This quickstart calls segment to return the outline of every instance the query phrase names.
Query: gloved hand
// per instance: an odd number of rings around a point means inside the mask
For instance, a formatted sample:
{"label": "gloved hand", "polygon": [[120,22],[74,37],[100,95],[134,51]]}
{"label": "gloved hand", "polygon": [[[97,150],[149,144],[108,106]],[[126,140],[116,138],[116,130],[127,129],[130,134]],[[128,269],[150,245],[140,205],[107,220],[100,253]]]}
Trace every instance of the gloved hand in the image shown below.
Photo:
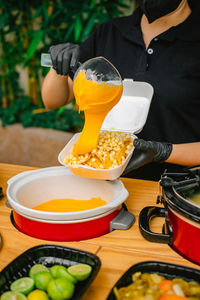
{"label": "gloved hand", "polygon": [[128,174],[131,171],[151,162],[156,162],[161,163],[168,159],[172,151],[172,144],[170,143],[166,143],[151,141],[147,141],[140,139],[135,139],[133,144],[134,144],[135,149],[134,149],[132,157],[129,163],[121,176]]}
{"label": "gloved hand", "polygon": [[48,53],[49,51],[52,61],[53,67],[59,75],[68,75],[70,72],[75,73],[75,72],[79,65],[80,53],[80,46],[75,44],[69,43],[64,43],[62,44],[54,45],[50,47]]}

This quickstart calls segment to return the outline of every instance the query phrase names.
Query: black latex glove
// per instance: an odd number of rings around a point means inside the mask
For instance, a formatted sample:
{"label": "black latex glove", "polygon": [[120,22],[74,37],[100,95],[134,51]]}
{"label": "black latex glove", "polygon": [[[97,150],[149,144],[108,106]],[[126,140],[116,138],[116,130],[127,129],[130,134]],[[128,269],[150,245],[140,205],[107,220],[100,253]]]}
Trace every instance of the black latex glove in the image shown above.
{"label": "black latex glove", "polygon": [[52,63],[53,67],[59,75],[67,75],[70,73],[75,73],[75,72],[79,65],[80,53],[80,46],[75,44],[69,43],[64,43],[62,44],[54,45],[50,47],[48,53],[49,51],[52,61]]}
{"label": "black latex glove", "polygon": [[147,141],[140,139],[135,139],[133,144],[134,144],[135,149],[134,149],[132,157],[129,163],[123,173],[122,176],[127,174],[133,170],[143,166],[143,165],[147,164],[151,162],[156,162],[161,163],[168,159],[172,151],[172,144],[170,143],[166,143],[151,141]]}

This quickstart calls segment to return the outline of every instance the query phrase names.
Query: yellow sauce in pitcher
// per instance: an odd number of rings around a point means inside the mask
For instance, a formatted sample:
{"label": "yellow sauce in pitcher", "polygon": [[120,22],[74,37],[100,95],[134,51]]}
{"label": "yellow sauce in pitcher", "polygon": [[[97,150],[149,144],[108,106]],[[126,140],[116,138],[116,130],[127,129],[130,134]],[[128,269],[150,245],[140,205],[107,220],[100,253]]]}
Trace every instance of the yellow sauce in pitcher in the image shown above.
{"label": "yellow sauce in pitcher", "polygon": [[50,200],[34,207],[33,208],[33,209],[42,211],[53,212],[71,212],[82,211],[96,208],[107,204],[107,202],[103,200],[99,197],[98,198],[94,197],[92,199],[86,200],[67,199],[56,199]]}
{"label": "yellow sauce in pitcher", "polygon": [[90,152],[97,147],[98,140],[98,136],[103,122],[106,116],[111,109],[117,104],[121,97],[123,89],[123,84],[116,85],[105,82],[100,83],[94,80],[87,80],[85,73],[85,70],[79,73],[75,79],[73,89],[77,105],[79,106],[79,111],[84,111],[85,117],[85,121],[83,130],[77,142],[74,147],[73,151],[73,155],[76,156],[81,154],[85,154]]}

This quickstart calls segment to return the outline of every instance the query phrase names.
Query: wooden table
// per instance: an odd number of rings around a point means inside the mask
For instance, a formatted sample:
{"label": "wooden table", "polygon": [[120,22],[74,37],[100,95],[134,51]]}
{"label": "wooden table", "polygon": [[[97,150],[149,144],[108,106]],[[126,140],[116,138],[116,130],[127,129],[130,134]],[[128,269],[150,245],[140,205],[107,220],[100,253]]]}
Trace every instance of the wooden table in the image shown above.
{"label": "wooden table", "polygon": [[[3,246],[0,252],[0,271],[11,261],[26,250],[34,246],[42,244],[52,243],[89,251],[96,254],[101,260],[102,266],[95,280],[82,298],[84,300],[102,300],[106,298],[114,284],[129,267],[136,263],[144,261],[153,260],[175,263],[200,269],[200,267],[184,259],[174,251],[167,245],[148,242],[142,236],[138,227],[138,215],[143,207],[151,205],[156,205],[156,199],[159,192],[158,182],[122,178],[121,179],[129,192],[129,196],[125,202],[129,211],[133,213],[136,217],[136,223],[128,230],[116,230],[104,236],[85,241],[75,242],[53,242],[36,239],[19,232],[14,228],[10,221],[10,209],[5,206],[6,196],[0,201],[0,231],[3,241]],[[0,186],[2,186],[4,194],[6,194],[7,180],[17,174],[24,171],[33,169],[33,167],[4,164],[0,164]],[[152,230],[156,232],[160,232],[163,224],[163,219],[157,219],[152,225]]]}

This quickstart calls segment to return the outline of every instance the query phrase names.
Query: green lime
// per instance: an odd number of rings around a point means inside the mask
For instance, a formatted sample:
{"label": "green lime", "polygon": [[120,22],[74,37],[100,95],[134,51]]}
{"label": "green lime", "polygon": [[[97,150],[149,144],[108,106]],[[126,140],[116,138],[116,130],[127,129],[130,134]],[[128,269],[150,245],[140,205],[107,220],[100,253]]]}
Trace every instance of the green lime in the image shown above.
{"label": "green lime", "polygon": [[92,267],[90,265],[84,264],[78,264],[71,266],[67,268],[67,270],[69,273],[70,274],[76,278],[77,280],[82,281],[88,278],[92,270]]}
{"label": "green lime", "polygon": [[2,294],[0,299],[3,300],[25,300],[27,299],[26,296],[20,293],[11,291],[7,291],[9,292],[6,292]]}
{"label": "green lime", "polygon": [[59,277],[61,278],[52,279],[49,283],[47,289],[48,295],[54,300],[63,300],[70,299],[72,296],[74,292],[75,287],[73,283],[69,281],[64,277]]}
{"label": "green lime", "polygon": [[49,300],[49,298],[47,294],[43,291],[37,289],[37,290],[32,291],[29,295],[28,294],[27,300]]}
{"label": "green lime", "polygon": [[34,279],[34,275],[37,273],[42,272],[47,272],[49,271],[47,267],[41,264],[36,264],[32,266],[29,272],[29,276],[33,279]]}
{"label": "green lime", "polygon": [[34,280],[35,286],[37,289],[46,291],[47,289],[48,284],[49,282],[52,278],[52,277],[49,272],[39,272],[34,275]]}
{"label": "green lime", "polygon": [[53,266],[49,269],[50,273],[51,274],[53,278],[57,278],[64,277],[66,278],[71,282],[75,284],[77,281],[77,279],[73,276],[69,274],[66,267],[64,266],[59,265],[55,265]]}
{"label": "green lime", "polygon": [[11,291],[18,292],[23,294],[26,295],[32,291],[34,287],[34,282],[32,278],[28,277],[23,277],[13,282],[10,287]]}

